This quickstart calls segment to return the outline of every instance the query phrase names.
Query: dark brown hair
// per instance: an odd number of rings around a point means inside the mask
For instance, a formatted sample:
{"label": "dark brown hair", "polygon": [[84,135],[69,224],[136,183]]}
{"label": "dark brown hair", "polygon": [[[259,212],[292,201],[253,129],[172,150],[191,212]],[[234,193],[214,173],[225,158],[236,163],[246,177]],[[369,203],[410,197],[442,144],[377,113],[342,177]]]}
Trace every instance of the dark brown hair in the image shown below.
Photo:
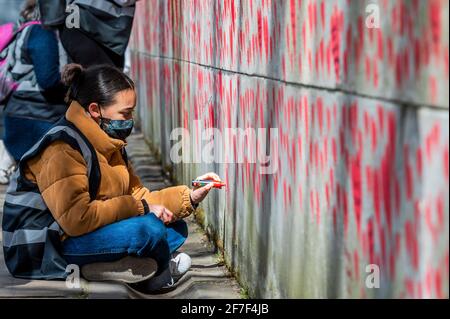
{"label": "dark brown hair", "polygon": [[117,68],[110,65],[97,65],[84,69],[80,64],[69,64],[64,67],[61,78],[63,82],[69,89],[66,96],[66,102],[70,103],[75,100],[86,109],[92,103],[98,103],[101,107],[106,107],[114,104],[116,94],[124,90],[134,90],[135,86],[134,82],[127,75]]}

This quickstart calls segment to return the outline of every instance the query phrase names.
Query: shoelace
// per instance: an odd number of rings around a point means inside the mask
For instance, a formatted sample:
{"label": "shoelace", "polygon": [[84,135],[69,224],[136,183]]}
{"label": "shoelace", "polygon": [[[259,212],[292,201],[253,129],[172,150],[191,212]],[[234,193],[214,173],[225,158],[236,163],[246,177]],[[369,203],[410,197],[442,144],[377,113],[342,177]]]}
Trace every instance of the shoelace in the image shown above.
{"label": "shoelace", "polygon": [[173,277],[172,277],[170,281],[171,282],[166,283],[162,288],[162,289],[166,289],[171,288],[175,285],[175,281]]}
{"label": "shoelace", "polygon": [[179,275],[178,268],[180,260],[179,258],[175,257],[171,259],[169,265],[171,274],[176,276]]}

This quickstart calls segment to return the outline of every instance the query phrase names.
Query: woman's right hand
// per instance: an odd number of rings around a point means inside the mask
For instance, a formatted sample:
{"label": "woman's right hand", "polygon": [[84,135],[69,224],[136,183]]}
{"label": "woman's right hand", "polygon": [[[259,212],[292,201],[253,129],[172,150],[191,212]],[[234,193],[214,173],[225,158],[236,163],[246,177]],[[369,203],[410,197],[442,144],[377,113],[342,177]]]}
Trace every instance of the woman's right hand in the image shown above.
{"label": "woman's right hand", "polygon": [[174,214],[169,210],[163,206],[161,205],[153,205],[149,204],[149,208],[150,212],[155,214],[164,224],[168,224],[174,221]]}
{"label": "woman's right hand", "polygon": [[[201,187],[199,186],[194,187],[190,195],[192,203],[197,205],[205,199],[209,192],[214,186],[212,183],[206,185]],[[196,178],[196,180],[214,181],[221,182],[222,182],[221,178],[215,173],[214,172],[210,172],[210,173],[205,174]]]}

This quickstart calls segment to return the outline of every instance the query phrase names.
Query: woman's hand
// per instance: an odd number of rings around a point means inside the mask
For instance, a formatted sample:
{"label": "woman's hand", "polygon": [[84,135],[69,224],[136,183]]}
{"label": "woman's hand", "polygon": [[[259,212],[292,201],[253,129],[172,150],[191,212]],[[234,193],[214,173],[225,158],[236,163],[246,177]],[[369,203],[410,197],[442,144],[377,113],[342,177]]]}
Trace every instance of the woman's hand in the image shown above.
{"label": "woman's hand", "polygon": [[[194,187],[194,188],[191,193],[191,199],[194,204],[197,205],[205,199],[209,192],[213,187],[213,183],[208,184],[202,187]],[[218,175],[212,172],[205,174],[196,178],[196,180],[213,180],[218,182],[222,182],[222,181]]]}
{"label": "woman's hand", "polygon": [[161,205],[150,205],[149,203],[149,208],[150,212],[155,214],[164,224],[168,224],[174,221],[175,221],[174,214],[169,210],[163,206]]}

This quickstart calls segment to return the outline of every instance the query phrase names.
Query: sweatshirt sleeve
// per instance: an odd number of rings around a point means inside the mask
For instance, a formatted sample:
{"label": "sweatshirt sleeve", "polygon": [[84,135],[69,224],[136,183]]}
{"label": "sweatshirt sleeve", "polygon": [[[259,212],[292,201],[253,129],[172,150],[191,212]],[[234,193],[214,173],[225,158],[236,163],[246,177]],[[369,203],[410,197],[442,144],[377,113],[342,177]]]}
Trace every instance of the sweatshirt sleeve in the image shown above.
{"label": "sweatshirt sleeve", "polygon": [[66,89],[61,81],[60,66],[58,42],[56,31],[44,29],[41,25],[35,25],[31,27],[29,39],[27,45],[28,52],[35,71],[37,82],[42,90],[45,97],[51,102],[63,102]]}
{"label": "sweatshirt sleeve", "polygon": [[124,219],[143,214],[144,210],[143,204],[130,195],[125,195],[103,200],[91,200],[89,193],[89,182],[86,164],[81,154],[66,144],[62,146],[55,152],[51,147],[57,147],[60,142],[56,142],[47,148],[41,156],[41,166],[39,172],[33,172],[37,160],[31,160],[28,165],[35,176],[39,188],[45,202],[55,219],[67,235],[72,237],[84,235],[101,227]]}

